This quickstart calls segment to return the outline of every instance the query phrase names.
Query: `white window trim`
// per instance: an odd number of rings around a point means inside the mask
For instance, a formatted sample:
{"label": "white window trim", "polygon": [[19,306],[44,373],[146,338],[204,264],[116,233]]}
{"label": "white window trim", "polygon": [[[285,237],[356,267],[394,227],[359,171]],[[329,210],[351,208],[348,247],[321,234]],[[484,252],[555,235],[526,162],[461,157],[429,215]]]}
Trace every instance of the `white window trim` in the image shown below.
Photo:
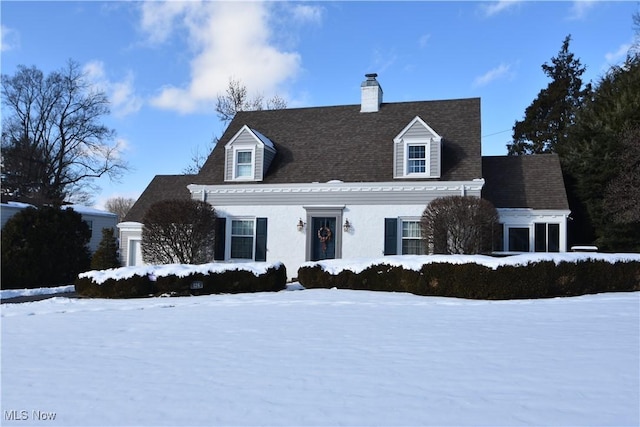
{"label": "white window trim", "polygon": [[[533,252],[533,248],[535,243],[534,235],[535,231],[533,223],[527,224],[508,223],[503,225],[503,248],[505,248],[504,252],[513,254],[528,253]],[[528,229],[529,248],[529,252],[512,251],[509,245],[509,230],[515,228]]]}
{"label": "white window trim", "polygon": [[[432,139],[403,139],[402,141],[404,145],[404,161],[403,168],[404,176],[411,178],[415,177],[420,178],[426,178],[431,177],[431,147]],[[409,172],[409,147],[414,146],[425,146],[425,172]]]}
{"label": "white window trim", "polygon": [[[255,181],[255,164],[256,152],[255,147],[233,147],[233,179],[237,181]],[[238,176],[238,163],[237,158],[239,152],[251,152],[251,174],[247,176]]]}
{"label": "white window trim", "polygon": [[422,217],[398,217],[397,228],[397,250],[398,254],[403,255],[403,246],[402,244],[404,239],[402,234],[403,230],[403,222],[416,222],[420,223]]}
{"label": "white window trim", "polygon": [[[226,232],[225,241],[225,259],[229,262],[240,262],[238,263],[246,262],[250,262],[254,261],[255,257],[256,227],[256,217],[251,217],[242,216],[238,217],[227,217],[228,224],[227,227],[228,231]],[[231,258],[231,253],[233,221],[253,221],[252,250],[251,258]]]}

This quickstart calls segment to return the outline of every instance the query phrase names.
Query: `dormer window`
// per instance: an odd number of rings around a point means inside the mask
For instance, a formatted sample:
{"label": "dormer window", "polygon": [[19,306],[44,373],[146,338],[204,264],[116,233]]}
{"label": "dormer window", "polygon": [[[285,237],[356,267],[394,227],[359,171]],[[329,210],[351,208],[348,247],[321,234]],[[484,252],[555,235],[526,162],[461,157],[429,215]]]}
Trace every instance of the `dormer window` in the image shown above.
{"label": "dormer window", "polygon": [[441,137],[421,119],[416,116],[394,139],[394,178],[398,179],[427,178],[440,178],[441,160]]}
{"label": "dormer window", "polygon": [[275,147],[272,141],[256,130],[252,129],[244,125],[225,146],[225,181],[229,182],[236,181],[262,181],[276,153]]}
{"label": "dormer window", "polygon": [[427,145],[423,144],[411,144],[407,146],[408,153],[407,158],[407,175],[418,174],[426,174],[426,164],[427,158],[426,154],[427,150]]}
{"label": "dormer window", "polygon": [[253,178],[253,160],[253,155],[252,151],[246,150],[236,150],[236,164],[235,179],[249,179]]}

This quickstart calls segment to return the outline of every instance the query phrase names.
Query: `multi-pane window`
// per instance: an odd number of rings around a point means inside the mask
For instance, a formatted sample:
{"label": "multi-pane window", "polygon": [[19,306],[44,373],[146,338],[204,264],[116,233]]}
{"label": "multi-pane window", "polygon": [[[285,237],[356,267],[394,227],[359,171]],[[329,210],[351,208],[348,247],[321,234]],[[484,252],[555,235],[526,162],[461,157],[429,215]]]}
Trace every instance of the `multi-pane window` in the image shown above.
{"label": "multi-pane window", "polygon": [[419,173],[422,174],[426,173],[426,145],[408,145],[407,170],[407,174],[415,174]]}
{"label": "multi-pane window", "polygon": [[405,255],[409,254],[418,255],[424,254],[424,247],[422,239],[421,230],[419,221],[402,221],[402,254]]}
{"label": "multi-pane window", "polygon": [[236,178],[252,177],[252,151],[236,151]]}
{"label": "multi-pane window", "polygon": [[235,259],[253,259],[254,237],[254,220],[232,220],[231,225],[231,243],[230,258]]}
{"label": "multi-pane window", "polygon": [[508,230],[508,240],[509,251],[514,252],[530,252],[529,231],[529,227],[510,227]]}
{"label": "multi-pane window", "polygon": [[535,252],[559,252],[560,246],[560,224],[535,223]]}

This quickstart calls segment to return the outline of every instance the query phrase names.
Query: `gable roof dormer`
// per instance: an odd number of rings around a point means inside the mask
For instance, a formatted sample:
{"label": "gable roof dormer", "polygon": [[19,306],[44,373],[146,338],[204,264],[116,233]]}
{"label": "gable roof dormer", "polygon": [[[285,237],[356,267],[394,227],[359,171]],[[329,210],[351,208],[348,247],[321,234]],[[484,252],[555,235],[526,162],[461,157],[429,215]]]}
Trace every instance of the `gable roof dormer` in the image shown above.
{"label": "gable roof dormer", "polygon": [[272,141],[257,130],[253,129],[244,124],[241,129],[235,134],[225,146],[225,181],[232,182],[262,181],[276,153],[275,147]]}
{"label": "gable roof dormer", "polygon": [[430,178],[440,178],[442,165],[442,137],[417,115],[394,139],[394,160],[393,164],[394,172],[393,177],[399,179]]}

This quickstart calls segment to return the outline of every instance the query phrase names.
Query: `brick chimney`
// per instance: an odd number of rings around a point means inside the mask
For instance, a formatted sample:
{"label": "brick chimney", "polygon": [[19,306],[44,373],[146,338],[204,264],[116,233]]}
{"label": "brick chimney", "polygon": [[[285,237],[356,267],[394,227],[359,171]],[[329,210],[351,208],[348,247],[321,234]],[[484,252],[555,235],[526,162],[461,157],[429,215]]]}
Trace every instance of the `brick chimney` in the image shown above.
{"label": "brick chimney", "polygon": [[365,113],[368,112],[378,112],[381,103],[382,103],[383,92],[380,85],[376,79],[377,73],[365,74],[366,80],[361,85],[361,112]]}

